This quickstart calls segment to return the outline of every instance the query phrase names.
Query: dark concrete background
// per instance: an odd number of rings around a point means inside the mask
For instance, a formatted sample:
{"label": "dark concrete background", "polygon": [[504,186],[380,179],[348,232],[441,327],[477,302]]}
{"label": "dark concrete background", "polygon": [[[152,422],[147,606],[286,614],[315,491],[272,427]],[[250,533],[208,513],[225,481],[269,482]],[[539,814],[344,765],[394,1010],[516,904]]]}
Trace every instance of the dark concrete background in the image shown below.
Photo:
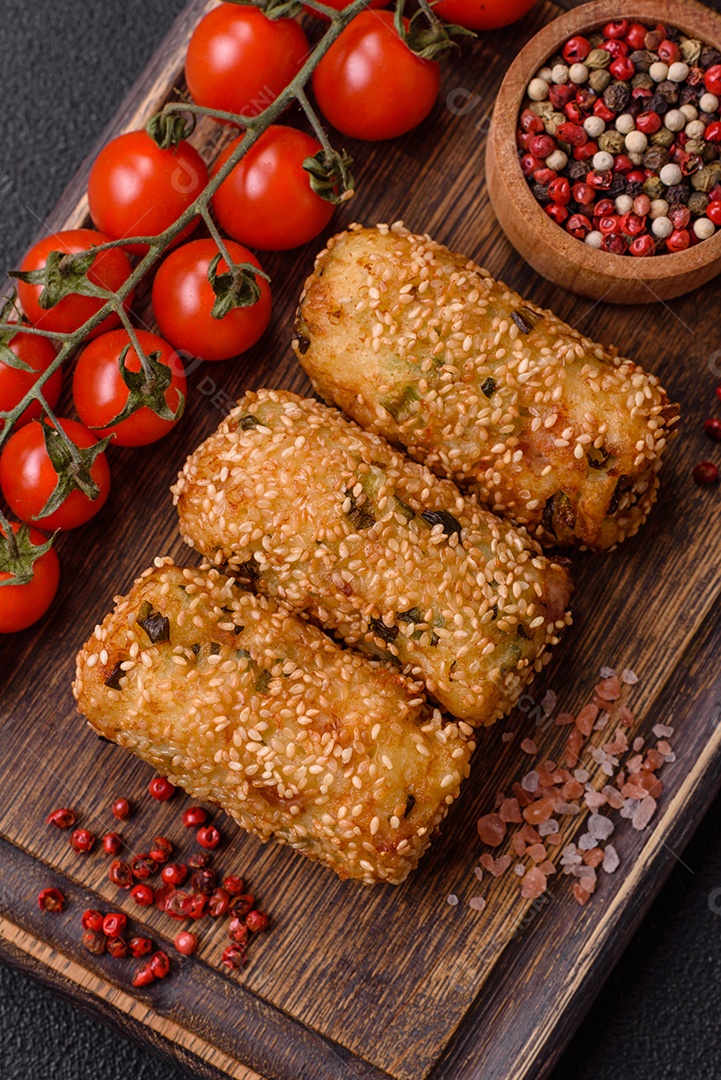
{"label": "dark concrete background", "polygon": [[[184,0],[125,0],[121,3],[94,0],[0,0],[0,85],[3,103],[0,124],[0,263],[14,266],[63,188],[134,81]],[[721,917],[709,907],[709,898],[721,884],[721,800],[717,800],[683,857],[687,870],[680,862],[554,1073],[551,1080],[718,1080],[721,1076]],[[53,1076],[53,1080],[177,1080],[189,1075],[161,1061],[81,1013],[24,976],[0,965],[0,1078],[10,1080]]]}

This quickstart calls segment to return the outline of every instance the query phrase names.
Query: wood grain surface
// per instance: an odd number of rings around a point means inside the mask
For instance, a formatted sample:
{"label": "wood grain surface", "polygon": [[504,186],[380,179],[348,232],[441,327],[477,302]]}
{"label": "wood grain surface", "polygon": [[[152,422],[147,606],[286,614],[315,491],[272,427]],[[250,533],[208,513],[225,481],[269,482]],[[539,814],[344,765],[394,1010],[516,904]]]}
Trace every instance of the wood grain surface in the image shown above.
{"label": "wood grain surface", "polygon": [[[98,834],[116,825],[109,804],[121,794],[137,801],[138,814],[121,829],[132,851],[160,831],[183,843],[180,794],[163,806],[143,797],[151,771],[125,753],[98,740],[77,716],[70,690],[75,652],[118,593],[160,553],[190,564],[194,555],[180,543],[168,489],[188,451],[217,426],[224,406],[247,388],[271,386],[310,390],[288,347],[295,302],[321,240],[297,251],[261,257],[273,280],[275,315],[262,344],[239,360],[191,367],[188,413],[173,435],[153,448],[109,451],[114,489],[102,513],[78,533],[59,539],[63,581],[57,602],[39,627],[0,642],[0,766],[4,798],[0,802],[0,952],[153,1047],[194,1064],[202,1076],[274,1080],[423,1080],[536,1078],[548,1071],[645,911],[721,781],[718,652],[721,642],[718,490],[698,489],[689,478],[693,463],[713,455],[700,424],[713,409],[720,365],[714,285],[670,303],[630,309],[582,299],[534,275],[504,238],[490,209],[484,177],[484,145],[495,92],[520,44],[560,10],[545,2],[519,26],[486,36],[444,65],[440,101],[427,124],[391,144],[347,144],[356,159],[358,194],[336,216],[327,234],[355,219],[368,223],[398,219],[470,255],[532,300],[658,373],[683,408],[683,432],[668,455],[659,503],[642,533],[609,556],[574,555],[575,623],[533,692],[537,701],[552,687],[562,709],[573,711],[587,700],[602,665],[634,668],[642,679],[629,696],[641,733],[661,721],[675,724],[677,761],[662,772],[665,788],[653,826],[639,833],[622,821],[615,837],[623,864],[583,910],[571,897],[567,879],[556,880],[543,902],[523,901],[513,874],[481,888],[472,873],[480,852],[474,822],[525,768],[519,742],[531,733],[545,754],[557,760],[565,735],[560,728],[536,729],[519,713],[482,734],[470,780],[420,869],[400,889],[347,884],[286,850],[260,845],[225,821],[222,869],[241,871],[274,920],[273,932],[253,942],[249,966],[236,975],[219,968],[223,928],[204,925],[199,953],[177,960],[175,977],[142,991],[131,989],[127,962],[89,955],[80,945],[79,915],[86,906],[120,907],[159,942],[173,937],[174,928],[159,912],[140,912],[106,880],[107,858],[72,853],[65,835],[42,824],[49,809],[70,803]],[[207,3],[193,0],[104,136],[135,128],[178,90],[186,37]],[[51,229],[84,223],[86,166],[67,190],[48,224]],[[34,902],[40,887],[59,883],[71,902],[58,917],[40,913]],[[210,159],[228,132],[203,123],[193,139]],[[468,909],[467,899],[480,892],[488,899],[483,913]],[[139,318],[152,327],[148,306],[140,298]],[[570,838],[584,827],[577,817],[565,829]],[[451,891],[461,899],[457,908],[445,903]]]}

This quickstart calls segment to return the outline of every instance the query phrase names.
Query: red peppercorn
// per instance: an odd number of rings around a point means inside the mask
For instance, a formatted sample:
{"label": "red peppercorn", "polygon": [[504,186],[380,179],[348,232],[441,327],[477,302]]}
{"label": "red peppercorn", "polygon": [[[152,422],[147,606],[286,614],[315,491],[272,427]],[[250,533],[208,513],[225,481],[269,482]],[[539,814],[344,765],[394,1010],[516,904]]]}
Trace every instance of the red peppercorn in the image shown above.
{"label": "red peppercorn", "polygon": [[704,78],[704,84],[707,91],[717,96],[721,96],[721,64],[714,64],[706,70]]}
{"label": "red peppercorn", "polygon": [[127,923],[127,917],[122,912],[116,912],[105,915],[102,926],[103,932],[107,937],[116,937],[122,934],[126,927]]}
{"label": "red peppercorn", "polygon": [[620,217],[619,224],[621,232],[630,237],[637,237],[646,230],[645,219],[634,212],[630,211]]}
{"label": "red peppercorn", "polygon": [[82,944],[87,950],[95,955],[101,955],[106,951],[107,939],[102,932],[87,929],[83,932],[82,939]]}
{"label": "red peppercorn", "polygon": [[564,108],[564,112],[568,120],[576,124],[583,124],[585,116],[584,112],[576,101],[569,101]]}
{"label": "red peppercorn", "polygon": [[152,952],[153,944],[150,938],[139,936],[133,936],[128,943],[128,947],[131,954],[134,958],[139,958]]}
{"label": "red peppercorn", "polygon": [[557,173],[553,170],[543,166],[534,171],[534,180],[540,184],[547,185],[557,178]]}
{"label": "red peppercorn", "polygon": [[246,945],[249,934],[249,929],[246,923],[245,919],[234,917],[229,923],[227,932],[231,940],[240,945]]}
{"label": "red peppercorn", "polygon": [[119,820],[125,820],[130,816],[131,808],[127,799],[123,798],[119,798],[112,804],[112,814]]}
{"label": "red peppercorn", "polygon": [[633,169],[633,163],[627,155],[623,154],[618,154],[614,159],[613,172],[626,173]]}
{"label": "red peppercorn", "polygon": [[221,960],[222,964],[232,970],[240,970],[246,961],[246,955],[242,947],[236,944],[232,944],[224,950]]}
{"label": "red peppercorn", "polygon": [[594,208],[594,217],[604,217],[611,215],[615,212],[615,205],[613,201],[609,199],[600,199]]}
{"label": "red peppercorn", "polygon": [[155,901],[155,893],[152,887],[144,883],[134,885],[130,892],[130,896],[138,906],[145,907],[153,905]]}
{"label": "red peppercorn", "polygon": [[59,808],[49,814],[46,820],[46,824],[51,824],[60,829],[67,829],[73,827],[76,823],[76,816],[73,810],[68,808]]}
{"label": "red peppercorn", "polygon": [[615,233],[618,231],[620,223],[618,216],[614,215],[609,215],[601,218],[598,223],[599,231],[605,235]]}
{"label": "red peppercorn", "polygon": [[232,897],[242,894],[244,890],[244,879],[236,875],[230,875],[223,880],[223,889]]}
{"label": "red peppercorn", "polygon": [[118,860],[114,860],[110,865],[108,872],[108,879],[114,884],[123,889],[131,889],[133,880],[131,869],[125,862]]}
{"label": "red peppercorn", "polygon": [[613,178],[612,172],[608,170],[601,172],[597,172],[593,170],[586,175],[586,183],[593,188],[600,190],[607,190],[611,186]]}
{"label": "red peppercorn", "polygon": [[217,885],[217,873],[211,868],[205,867],[196,871],[192,875],[190,883],[193,891],[209,895],[214,891]]}
{"label": "red peppercorn", "polygon": [[559,225],[563,224],[568,217],[568,210],[563,206],[553,203],[551,203],[544,207],[545,213],[555,221]]}
{"label": "red peppercorn", "polygon": [[603,237],[602,246],[603,250],[616,254],[624,255],[626,251],[626,242],[620,234],[609,234]]}
{"label": "red peppercorn", "polygon": [[143,853],[132,858],[131,867],[132,873],[135,878],[139,880],[146,880],[155,874],[158,868],[157,863],[148,853]]}
{"label": "red peppercorn", "polygon": [[154,903],[156,908],[161,911],[165,911],[167,900],[174,891],[174,887],[166,885],[162,885],[154,890]]}
{"label": "red peppercorn", "polygon": [[571,190],[571,194],[576,203],[583,205],[589,205],[595,200],[595,193],[592,187],[582,182],[574,184]]}
{"label": "red peppercorn", "polygon": [[223,888],[217,888],[211,895],[208,902],[208,913],[211,917],[216,918],[225,916],[228,911],[231,898],[230,894]]}
{"label": "red peppercorn", "polygon": [[171,798],[175,792],[175,787],[165,777],[157,776],[150,781],[148,788],[149,794],[155,799],[162,802],[167,801]]}
{"label": "red peppercorn", "polygon": [[710,123],[705,127],[704,137],[707,141],[716,143],[717,142],[721,142],[721,121],[716,120]]}
{"label": "red peppercorn", "polygon": [[209,900],[208,896],[199,892],[197,892],[191,895],[186,916],[197,921],[205,915]]}
{"label": "red peppercorn", "polygon": [[266,913],[256,909],[251,911],[246,917],[246,924],[249,930],[254,933],[264,932],[268,929],[270,920]]}
{"label": "red peppercorn", "polygon": [[713,418],[705,421],[704,424],[704,428],[705,432],[708,436],[716,441],[721,441],[721,420],[717,418]]}
{"label": "red peppercorn", "polygon": [[196,838],[201,847],[211,850],[217,848],[221,840],[221,836],[218,830],[212,825],[207,825],[200,828],[196,834]]}
{"label": "red peppercorn", "polygon": [[627,56],[629,51],[628,46],[625,41],[614,39],[603,42],[600,47],[609,53],[614,60],[625,57]]}
{"label": "red peppercorn", "polygon": [[602,32],[604,38],[611,39],[619,39],[623,38],[627,35],[629,28],[629,23],[627,19],[612,21],[604,25]]}
{"label": "red peppercorn", "polygon": [[549,88],[548,99],[556,110],[563,110],[566,106],[575,96],[577,89],[574,83],[570,83],[563,84],[554,84]]}
{"label": "red peppercorn", "polygon": [[634,87],[631,94],[632,99],[637,101],[651,98],[653,95],[651,90],[640,86],[638,87]]}
{"label": "red peppercorn", "polygon": [[97,932],[102,932],[103,916],[101,912],[95,909],[88,909],[81,915],[81,924],[83,928]]}
{"label": "red peppercorn", "polygon": [[563,56],[567,63],[571,64],[584,61],[591,51],[591,46],[588,40],[584,36],[577,35],[567,40],[562,49]]}
{"label": "red peppercorn", "polygon": [[167,954],[162,950],[154,953],[149,962],[151,971],[156,979],[163,979],[169,974],[170,968],[170,960]]}
{"label": "red peppercorn", "polygon": [[86,829],[81,828],[76,830],[71,834],[70,841],[71,846],[77,853],[89,853],[92,849],[95,843],[95,836]]}
{"label": "red peppercorn", "polygon": [[208,816],[206,810],[201,807],[194,806],[189,808],[184,811],[182,820],[184,826],[188,828],[200,826],[206,823]]}
{"label": "red peppercorn", "polygon": [[[519,120],[521,129],[525,133],[529,133],[536,134],[541,133],[544,129],[544,125],[542,119],[530,109],[524,109],[521,113]],[[192,806],[191,811],[201,809]]]}
{"label": "red peppercorn", "polygon": [[648,232],[642,235],[642,237],[637,237],[636,240],[632,240],[628,246],[628,250],[631,254],[639,258],[645,255],[653,255],[656,248],[653,239]]}
{"label": "red peppercorn", "polygon": [[547,134],[539,134],[534,136],[530,142],[529,147],[531,154],[540,159],[544,159],[550,155],[556,148],[556,144],[553,138]]}
{"label": "red peppercorn", "polygon": [[188,857],[187,862],[188,867],[194,869],[202,869],[207,867],[211,861],[212,857],[209,851],[199,851],[192,854]]}
{"label": "red peppercorn", "polygon": [[634,169],[626,175],[626,180],[628,184],[639,183],[643,183],[647,177],[644,171],[638,169]]}
{"label": "red peppercorn", "polygon": [[652,236],[647,233],[646,234],[638,236],[631,242],[628,249],[631,255],[637,257],[641,257],[653,255],[655,251],[655,244]]}
{"label": "red peppercorn", "polygon": [[229,906],[229,912],[233,917],[244,918],[253,908],[255,904],[255,898],[250,894],[242,894],[233,898]]}
{"label": "red peppercorn", "polygon": [[181,931],[176,936],[174,940],[174,946],[177,951],[183,955],[191,955],[196,951],[198,944],[198,939],[196,935],[189,931]]}
{"label": "red peppercorn", "polygon": [[165,837],[159,836],[154,838],[148,854],[156,863],[161,864],[167,862],[173,853],[173,844]]}
{"label": "red peppercorn", "polygon": [[691,213],[687,206],[680,204],[675,204],[669,208],[668,215],[669,219],[672,223],[675,229],[685,229],[689,223],[691,218]]}
{"label": "red peppercorn", "polygon": [[721,201],[710,202],[707,208],[705,216],[707,216],[712,223],[718,226],[721,226]]}
{"label": "red peppercorn", "polygon": [[532,133],[526,133],[519,130],[516,135],[516,142],[518,147],[525,152],[528,152],[531,140],[535,135]]}
{"label": "red peppercorn", "polygon": [[645,40],[647,32],[646,27],[641,24],[636,22],[629,25],[627,33],[624,35],[624,39],[632,51],[645,49]]}
{"label": "red peppercorn", "polygon": [[607,122],[615,118],[615,113],[607,107],[603,98],[599,98],[595,103],[593,107],[593,113],[602,119]]}
{"label": "red peppercorn", "polygon": [[124,938],[119,936],[110,938],[107,942],[107,950],[108,954],[115,958],[123,958],[127,956],[129,950],[128,945]]}
{"label": "red peppercorn", "polygon": [[187,917],[191,906],[191,897],[188,892],[173,888],[167,897],[164,910],[171,918],[182,919]]}
{"label": "red peppercorn", "polygon": [[667,249],[671,252],[675,252],[682,251],[688,248],[690,243],[690,236],[688,230],[684,229],[676,229],[666,240]]}
{"label": "red peppercorn", "polygon": [[617,59],[613,60],[609,67],[610,72],[618,81],[628,81],[632,79],[635,73],[635,68],[633,62],[626,56],[619,56]]}
{"label": "red peppercorn", "polygon": [[154,981],[155,977],[148,961],[135,971],[132,980],[132,985],[136,987],[143,987],[148,985]]}
{"label": "red peppercorn", "polygon": [[640,113],[636,120],[636,129],[647,135],[656,133],[660,129],[662,121],[658,113],[651,111]]}
{"label": "red peppercorn", "polygon": [[572,153],[574,160],[583,161],[591,159],[598,151],[598,144],[594,141],[590,141],[581,146],[575,146],[572,151]]}
{"label": "red peppercorn", "polygon": [[702,461],[694,467],[692,474],[694,481],[701,486],[705,486],[714,484],[718,481],[719,473],[717,466],[713,463],[708,461]]}
{"label": "red peppercorn", "polygon": [[117,833],[112,832],[105,835],[103,839],[103,847],[106,853],[112,855],[117,855],[123,846],[123,842],[121,838]]}
{"label": "red peppercorn", "polygon": [[170,863],[163,867],[161,874],[161,878],[165,884],[173,886],[181,886],[186,879],[188,874],[187,865]]}
{"label": "red peppercorn", "polygon": [[558,126],[556,134],[558,139],[568,143],[572,146],[583,146],[588,142],[589,136],[583,127],[578,124],[571,122],[564,122]]}
{"label": "red peppercorn", "polygon": [[65,898],[62,892],[56,888],[50,887],[42,890],[39,894],[37,900],[40,910],[55,913],[59,913],[63,911],[65,903]]}
{"label": "red peppercorn", "polygon": [[520,159],[520,166],[524,175],[529,176],[533,174],[541,165],[541,160],[529,152],[530,153],[523,154]]}
{"label": "red peppercorn", "polygon": [[679,47],[675,42],[665,39],[659,46],[656,51],[660,60],[668,65],[679,61],[683,58]]}
{"label": "red peppercorn", "polygon": [[566,230],[573,236],[578,239],[584,239],[587,234],[592,230],[592,223],[585,215],[575,214],[570,217],[566,223]]}

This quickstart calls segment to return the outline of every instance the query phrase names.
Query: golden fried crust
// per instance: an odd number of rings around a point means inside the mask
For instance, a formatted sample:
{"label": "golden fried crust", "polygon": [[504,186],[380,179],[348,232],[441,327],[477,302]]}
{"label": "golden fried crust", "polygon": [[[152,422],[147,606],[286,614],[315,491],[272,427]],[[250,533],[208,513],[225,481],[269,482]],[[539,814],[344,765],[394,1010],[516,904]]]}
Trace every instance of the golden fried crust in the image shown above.
{"label": "golden fried crust", "polygon": [[528,303],[469,260],[424,236],[412,235],[399,224],[374,228],[353,227],[330,240],[306,283],[296,319],[294,349],[319,394],[369,430],[380,433],[437,473],[473,490],[490,509],[526,526],[544,544],[580,544],[596,550],[607,549],[640,529],[655,498],[663,449],[675,433],[679,410],[653,375],[583,336],[549,312]]}
{"label": "golden fried crust", "polygon": [[447,722],[425,702],[422,689],[390,666],[341,649],[317,628],[295,617],[274,602],[242,592],[215,570],[179,569],[168,559],[157,559],[95,631],[78,656],[74,691],[80,710],[100,734],[133,751],[197,799],[215,801],[243,827],[265,841],[272,837],[331,867],[342,878],[357,878],[367,883],[400,883],[417,863],[469,771],[469,760],[474,747],[469,726]]}
{"label": "golden fried crust", "polygon": [[218,430],[188,460],[174,488],[182,536],[217,565],[251,568],[257,589],[309,614],[348,643],[398,661],[445,709],[474,725],[489,723],[507,711],[548,656],[547,649],[565,625],[570,584],[566,569],[542,556],[535,542],[459,493],[458,488],[396,452],[386,441],[357,427],[335,410],[284,391],[249,392]]}

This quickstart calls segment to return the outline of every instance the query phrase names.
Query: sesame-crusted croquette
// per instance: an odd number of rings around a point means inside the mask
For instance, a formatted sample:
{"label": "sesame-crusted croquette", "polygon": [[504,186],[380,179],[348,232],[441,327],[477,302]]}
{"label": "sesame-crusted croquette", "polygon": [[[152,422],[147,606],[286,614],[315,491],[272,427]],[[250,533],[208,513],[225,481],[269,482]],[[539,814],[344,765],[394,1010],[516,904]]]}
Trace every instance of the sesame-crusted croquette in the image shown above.
{"label": "sesame-crusted croquette", "polygon": [[474,263],[425,236],[413,235],[399,223],[368,228],[357,225],[331,239],[319,256],[301,297],[295,328],[294,350],[318,393],[369,430],[381,434],[437,473],[476,493],[492,511],[525,526],[544,544],[577,544],[605,551],[639,530],[655,498],[663,450],[675,432],[680,406],[671,402],[657,378],[518,296]]}
{"label": "sesame-crusted croquette", "polygon": [[74,692],[80,709],[98,733],[136,753],[197,799],[216,802],[242,826],[265,841],[272,837],[333,869],[342,878],[399,884],[415,866],[467,776],[474,743],[469,725],[445,721],[426,701],[421,688],[385,662],[373,661],[338,646],[317,628],[272,601],[243,591],[214,569],[179,569],[166,557],[145,572],[97,628],[78,656]]}
{"label": "sesame-crusted croquette", "polygon": [[304,612],[349,645],[396,661],[410,677],[422,679],[430,695],[452,714],[474,725],[491,723],[509,709],[549,655],[547,650],[570,619],[565,612],[571,586],[565,567],[543,556],[529,536],[492,515],[448,482],[395,451],[384,439],[363,430],[333,409],[284,391],[262,390],[246,395],[213,435],[190,456],[174,488],[182,536],[216,565],[250,573],[258,591],[285,601],[295,612]]}

